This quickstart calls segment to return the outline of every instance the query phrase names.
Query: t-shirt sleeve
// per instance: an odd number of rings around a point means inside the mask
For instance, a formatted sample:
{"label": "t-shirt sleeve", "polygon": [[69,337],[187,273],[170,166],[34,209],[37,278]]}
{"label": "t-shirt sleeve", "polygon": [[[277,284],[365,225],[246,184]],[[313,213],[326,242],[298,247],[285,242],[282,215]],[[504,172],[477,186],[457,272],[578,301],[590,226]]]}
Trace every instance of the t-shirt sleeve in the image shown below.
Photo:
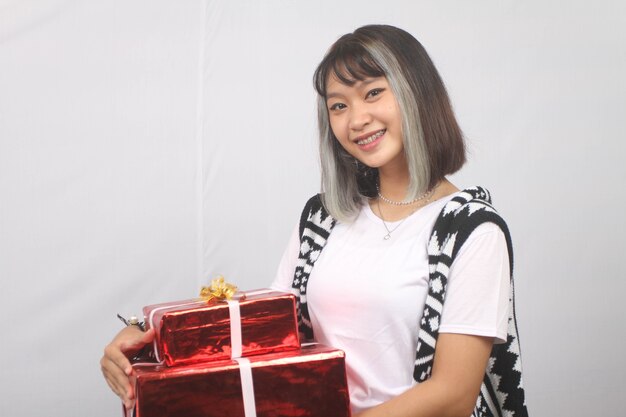
{"label": "t-shirt sleeve", "polygon": [[297,224],[292,233],[286,248],[283,254],[275,277],[271,287],[273,289],[286,292],[293,292],[292,287],[292,283],[299,254],[300,243],[299,238],[299,228]]}
{"label": "t-shirt sleeve", "polygon": [[447,292],[441,319],[440,333],[449,333],[468,334],[495,338],[495,343],[506,343],[509,311],[510,271],[508,253],[505,236],[501,229],[495,223],[482,223],[470,235],[460,250],[450,268]]}

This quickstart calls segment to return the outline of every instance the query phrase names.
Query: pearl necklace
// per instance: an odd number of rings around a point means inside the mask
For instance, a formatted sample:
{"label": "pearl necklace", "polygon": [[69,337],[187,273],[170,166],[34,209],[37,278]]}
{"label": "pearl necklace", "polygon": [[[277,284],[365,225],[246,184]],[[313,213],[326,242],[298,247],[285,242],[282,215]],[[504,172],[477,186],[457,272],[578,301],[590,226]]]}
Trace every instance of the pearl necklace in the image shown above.
{"label": "pearl necklace", "polygon": [[377,185],[377,194],[379,198],[388,204],[399,206],[404,206],[413,204],[421,200],[426,198],[428,200],[432,195],[436,186],[428,190],[421,195],[414,199],[410,201],[395,201],[387,198],[382,195],[380,191],[380,187],[381,186]]}

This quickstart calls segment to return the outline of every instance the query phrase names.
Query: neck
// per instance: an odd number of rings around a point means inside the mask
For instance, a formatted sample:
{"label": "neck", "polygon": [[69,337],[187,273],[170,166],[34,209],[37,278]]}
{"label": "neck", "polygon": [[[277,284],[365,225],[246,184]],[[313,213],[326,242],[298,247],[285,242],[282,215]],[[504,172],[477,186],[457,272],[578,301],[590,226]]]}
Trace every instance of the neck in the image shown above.
{"label": "neck", "polygon": [[386,197],[393,200],[400,201],[404,200],[406,196],[406,192],[410,182],[408,167],[405,161],[403,164],[397,164],[393,166],[387,166],[379,168],[379,180],[380,192]]}

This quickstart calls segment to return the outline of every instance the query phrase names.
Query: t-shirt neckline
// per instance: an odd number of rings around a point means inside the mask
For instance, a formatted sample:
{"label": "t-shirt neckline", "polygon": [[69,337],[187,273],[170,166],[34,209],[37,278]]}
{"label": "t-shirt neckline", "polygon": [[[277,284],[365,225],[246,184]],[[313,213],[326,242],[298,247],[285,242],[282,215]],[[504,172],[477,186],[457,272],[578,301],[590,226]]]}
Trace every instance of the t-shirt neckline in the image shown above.
{"label": "t-shirt neckline", "polygon": [[[461,193],[461,190],[456,192],[448,195],[431,202],[412,213],[408,216],[402,219],[396,221],[392,221],[384,220],[387,225],[392,226],[409,219],[410,218],[420,216],[421,214],[430,212],[435,207],[439,210],[441,210],[445,204],[457,195]],[[367,197],[363,202],[363,207],[362,209],[369,218],[375,222],[379,222],[383,220],[373,212],[369,203]]]}

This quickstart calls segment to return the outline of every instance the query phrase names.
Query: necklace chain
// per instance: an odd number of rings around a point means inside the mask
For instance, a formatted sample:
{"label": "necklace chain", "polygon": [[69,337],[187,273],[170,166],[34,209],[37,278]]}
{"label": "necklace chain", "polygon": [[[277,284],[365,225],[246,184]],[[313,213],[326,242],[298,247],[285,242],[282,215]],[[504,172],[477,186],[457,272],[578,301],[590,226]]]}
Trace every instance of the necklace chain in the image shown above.
{"label": "necklace chain", "polygon": [[388,240],[391,238],[391,234],[399,227],[403,224],[402,223],[414,212],[411,213],[407,216],[398,224],[392,229],[390,230],[385,221],[384,218],[380,205],[380,200],[377,200],[377,204],[380,216],[385,229],[386,229],[387,233],[384,237],[383,235],[383,240]]}
{"label": "necklace chain", "polygon": [[387,233],[384,237],[383,235],[383,240],[388,240],[391,238],[391,234],[401,226],[419,207],[417,207],[413,210],[396,225],[393,229],[389,229],[385,220],[380,204],[380,199],[390,204],[398,206],[404,206],[415,203],[421,200],[424,200],[423,205],[426,205],[431,199],[433,194],[436,187],[434,187],[423,194],[417,198],[409,202],[398,202],[387,199],[380,193],[378,185],[377,188],[379,199],[377,199],[377,205],[380,216],[384,227]]}
{"label": "necklace chain", "polygon": [[386,203],[393,205],[400,206],[404,206],[413,204],[422,200],[426,198],[427,200],[431,197],[433,192],[436,187],[434,187],[428,190],[421,195],[409,201],[395,201],[387,198],[381,194],[379,185],[376,185],[378,197]]}

